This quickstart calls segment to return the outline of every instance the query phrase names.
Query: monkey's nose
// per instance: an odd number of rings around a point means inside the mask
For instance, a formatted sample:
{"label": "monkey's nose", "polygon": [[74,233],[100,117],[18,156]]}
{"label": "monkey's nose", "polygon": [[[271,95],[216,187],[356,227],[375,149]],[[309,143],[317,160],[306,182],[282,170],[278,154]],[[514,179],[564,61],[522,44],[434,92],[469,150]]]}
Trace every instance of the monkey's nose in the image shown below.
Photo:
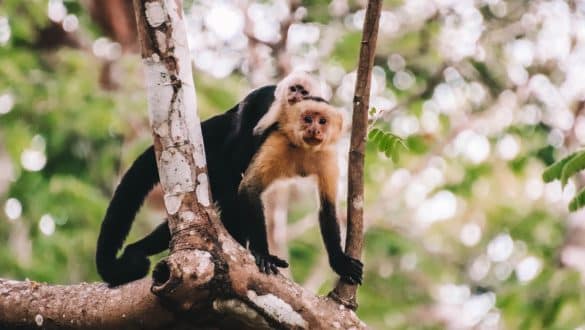
{"label": "monkey's nose", "polygon": [[317,136],[321,134],[320,130],[315,128],[311,128],[310,130],[309,128],[309,134],[311,134],[313,136]]}

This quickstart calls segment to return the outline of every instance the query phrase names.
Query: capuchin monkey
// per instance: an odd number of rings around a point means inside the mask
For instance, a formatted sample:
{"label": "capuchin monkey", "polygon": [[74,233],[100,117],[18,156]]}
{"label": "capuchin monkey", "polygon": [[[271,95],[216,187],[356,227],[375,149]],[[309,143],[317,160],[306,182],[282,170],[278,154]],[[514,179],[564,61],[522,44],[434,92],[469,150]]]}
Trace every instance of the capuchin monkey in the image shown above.
{"label": "capuchin monkey", "polygon": [[[343,115],[320,97],[304,95],[301,100],[289,99],[285,102],[275,102],[268,112],[259,122],[254,131],[259,134],[276,122],[277,127],[266,139],[262,146],[254,157],[239,186],[238,198],[241,214],[241,221],[246,221],[245,231],[241,231],[242,236],[235,238],[243,245],[249,242],[249,247],[261,272],[272,274],[278,273],[278,267],[288,267],[287,262],[269,253],[261,193],[275,180],[284,178],[312,176],[316,177],[320,200],[319,220],[322,237],[326,247],[331,267],[340,276],[342,280],[351,284],[361,284],[362,280],[363,264],[359,261],[342,252],[339,227],[336,215],[336,201],[338,174],[336,144],[341,134],[343,123]],[[294,93],[297,86],[289,85],[289,93]]]}
{"label": "capuchin monkey", "polygon": [[[253,91],[227,112],[213,117],[201,123],[211,190],[213,198],[220,210],[220,217],[228,232],[242,244],[242,237],[247,237],[247,226],[242,223],[245,219],[238,213],[238,188],[252,158],[263,145],[265,141],[276,129],[276,120],[270,118],[286,105],[293,104],[310,95],[317,95],[316,84],[307,73],[293,73],[277,85],[266,86]],[[126,247],[120,257],[116,257],[131,228],[134,219],[148,193],[160,182],[153,145],[137,158],[122,178],[107,209],[101,228],[97,243],[96,260],[97,269],[103,280],[113,286],[123,284],[143,277],[147,274],[150,264],[148,257],[169,249],[170,233],[166,220],[151,233],[142,239]],[[262,126],[261,133],[253,134],[253,128],[260,124],[261,120]]]}

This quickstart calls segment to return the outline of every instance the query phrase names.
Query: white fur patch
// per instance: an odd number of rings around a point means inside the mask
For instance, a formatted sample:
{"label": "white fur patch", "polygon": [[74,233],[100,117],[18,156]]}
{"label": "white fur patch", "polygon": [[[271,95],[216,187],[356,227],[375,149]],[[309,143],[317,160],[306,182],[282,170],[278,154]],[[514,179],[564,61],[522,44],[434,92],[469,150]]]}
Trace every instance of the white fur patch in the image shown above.
{"label": "white fur patch", "polygon": [[255,135],[260,135],[273,124],[276,123],[281,112],[284,107],[288,106],[288,95],[290,86],[301,85],[308,91],[310,96],[321,96],[320,84],[310,75],[306,72],[302,71],[294,71],[277,84],[274,95],[275,99],[273,103],[266,114],[262,117],[254,128],[253,133]]}

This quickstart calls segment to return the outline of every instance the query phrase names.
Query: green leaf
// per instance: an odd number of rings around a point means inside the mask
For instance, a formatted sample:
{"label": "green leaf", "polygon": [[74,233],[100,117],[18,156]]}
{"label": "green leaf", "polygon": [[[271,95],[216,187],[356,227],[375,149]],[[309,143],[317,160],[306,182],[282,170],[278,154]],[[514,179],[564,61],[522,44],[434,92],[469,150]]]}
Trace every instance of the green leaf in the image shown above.
{"label": "green leaf", "polygon": [[575,154],[575,156],[568,160],[562,170],[561,177],[561,182],[563,186],[565,186],[569,178],[573,175],[584,169],[585,169],[585,151],[582,151]]}
{"label": "green leaf", "polygon": [[396,146],[398,139],[393,136],[389,136],[389,143],[388,148],[386,148],[384,152],[387,157],[392,159],[394,161],[393,153],[396,148]]}
{"label": "green leaf", "polygon": [[399,159],[399,152],[401,147],[408,151],[405,141],[400,137],[396,135],[378,128],[372,128],[368,134],[368,140],[373,143],[378,151],[383,153],[394,162],[397,162]]}
{"label": "green leaf", "polygon": [[576,196],[573,198],[569,204],[569,210],[572,212],[576,211],[581,208],[585,206],[585,188],[582,189],[582,190],[578,192]]}
{"label": "green leaf", "polygon": [[564,167],[566,163],[576,156],[576,155],[577,154],[573,153],[546,168],[542,175],[543,181],[547,183],[552,181],[556,179],[560,179]]}
{"label": "green leaf", "polygon": [[404,142],[400,139],[395,139],[394,144],[391,151],[391,158],[394,163],[397,163],[399,160],[399,146],[401,145],[405,145],[403,144]]}
{"label": "green leaf", "polygon": [[368,140],[373,141],[375,142],[378,137],[378,136],[381,132],[381,130],[377,128],[373,128],[369,133],[368,136]]}
{"label": "green leaf", "polygon": [[382,136],[380,143],[378,145],[379,148],[378,148],[380,152],[385,152],[387,149],[391,147],[392,141],[391,136],[390,136],[387,134],[383,134],[383,138]]}

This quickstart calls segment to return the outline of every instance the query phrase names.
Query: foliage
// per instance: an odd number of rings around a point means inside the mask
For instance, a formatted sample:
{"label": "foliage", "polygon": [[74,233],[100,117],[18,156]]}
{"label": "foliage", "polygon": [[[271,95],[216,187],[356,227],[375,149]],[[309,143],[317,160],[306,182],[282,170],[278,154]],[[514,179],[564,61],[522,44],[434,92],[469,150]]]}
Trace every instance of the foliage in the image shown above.
{"label": "foliage", "polygon": [[382,152],[387,156],[385,157],[391,158],[393,162],[399,162],[399,152],[401,148],[405,150],[408,149],[403,139],[396,135],[378,128],[373,128],[368,134],[368,140],[375,144],[380,152]]}
{"label": "foliage", "polygon": [[[570,177],[585,169],[585,151],[578,151],[571,154],[546,168],[542,175],[544,182],[550,182],[554,180],[559,179],[564,187],[566,185]],[[585,206],[585,188],[577,193],[575,197],[569,202],[569,211],[575,211]]]}

